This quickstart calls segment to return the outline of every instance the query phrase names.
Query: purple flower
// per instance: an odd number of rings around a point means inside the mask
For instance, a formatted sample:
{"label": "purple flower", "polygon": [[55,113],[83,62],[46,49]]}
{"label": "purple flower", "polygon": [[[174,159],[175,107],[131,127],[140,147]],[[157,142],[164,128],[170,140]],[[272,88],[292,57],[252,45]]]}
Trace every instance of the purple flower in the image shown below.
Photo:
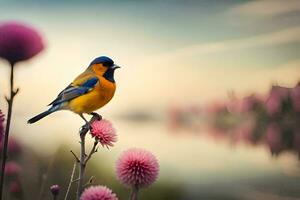
{"label": "purple flower", "polygon": [[118,178],[121,183],[125,185],[139,188],[151,185],[158,177],[159,167],[158,163],[154,155],[146,150],[133,148],[126,151],[122,154],[117,162],[116,167],[116,173]]}
{"label": "purple flower", "polygon": [[40,52],[44,49],[44,44],[40,35],[35,29],[27,25],[17,22],[8,22],[0,25],[0,57],[1,57],[7,60],[12,64],[21,61],[26,60],[31,58]]}
{"label": "purple flower", "polygon": [[52,185],[50,188],[51,193],[55,196],[57,196],[59,193],[60,189],[59,185]]}
{"label": "purple flower", "polygon": [[80,198],[80,200],[118,200],[118,199],[114,193],[110,189],[105,186],[92,186],[86,189],[85,189]]}

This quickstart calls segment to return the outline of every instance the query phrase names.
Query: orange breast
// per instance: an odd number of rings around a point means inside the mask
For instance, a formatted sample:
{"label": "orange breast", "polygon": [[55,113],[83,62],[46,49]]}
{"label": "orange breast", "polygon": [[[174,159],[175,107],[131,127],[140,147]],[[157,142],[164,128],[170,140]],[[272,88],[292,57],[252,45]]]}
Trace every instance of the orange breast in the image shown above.
{"label": "orange breast", "polygon": [[70,101],[68,105],[68,108],[72,111],[79,114],[82,113],[90,113],[96,110],[97,110],[105,105],[111,100],[114,95],[116,88],[116,84],[109,81],[102,77],[97,77],[101,80],[99,82],[95,87],[95,88],[86,94],[85,94]]}

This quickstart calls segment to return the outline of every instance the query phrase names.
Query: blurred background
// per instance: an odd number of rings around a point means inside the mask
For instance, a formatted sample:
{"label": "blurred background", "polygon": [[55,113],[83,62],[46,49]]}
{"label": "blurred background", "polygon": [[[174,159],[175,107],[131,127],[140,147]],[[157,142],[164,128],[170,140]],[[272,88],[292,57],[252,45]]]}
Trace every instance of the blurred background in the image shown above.
{"label": "blurred background", "polygon": [[[64,193],[70,176],[74,160],[69,151],[79,152],[78,133],[82,120],[70,112],[58,112],[32,125],[25,123],[29,118],[44,110],[60,91],[88,66],[92,59],[101,55],[107,55],[123,68],[116,72],[117,90],[114,99],[98,113],[112,122],[118,133],[118,141],[112,149],[102,149],[94,156],[88,169],[88,174],[96,176],[96,183],[106,184],[114,190],[121,199],[126,199],[129,193],[117,182],[114,174],[115,162],[121,152],[131,147],[145,148],[157,156],[160,164],[160,174],[158,182],[141,194],[142,199],[174,199],[182,200],[203,199],[264,200],[273,199],[292,200],[300,198],[300,167],[299,163],[300,137],[300,0],[259,0],[255,1],[237,0],[218,1],[212,0],[165,0],[138,1],[134,0],[90,1],[30,1],[0,0],[0,22],[19,21],[32,25],[42,33],[46,46],[43,52],[29,61],[17,64],[16,83],[21,89],[15,101],[11,136],[18,148],[11,150],[22,167],[24,192],[29,200],[40,195],[50,200],[49,185],[60,184]],[[0,60],[0,97],[8,93],[9,66],[5,61]],[[0,98],[0,109],[7,110],[5,99]],[[45,185],[43,192],[39,187]]]}

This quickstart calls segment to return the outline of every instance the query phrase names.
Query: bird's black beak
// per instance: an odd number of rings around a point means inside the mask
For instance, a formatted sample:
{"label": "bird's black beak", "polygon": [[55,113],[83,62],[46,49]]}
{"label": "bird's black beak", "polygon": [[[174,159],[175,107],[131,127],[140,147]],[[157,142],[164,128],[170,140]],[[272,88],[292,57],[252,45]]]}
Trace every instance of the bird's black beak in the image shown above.
{"label": "bird's black beak", "polygon": [[114,64],[112,68],[114,70],[120,68],[121,68],[121,67],[115,64]]}

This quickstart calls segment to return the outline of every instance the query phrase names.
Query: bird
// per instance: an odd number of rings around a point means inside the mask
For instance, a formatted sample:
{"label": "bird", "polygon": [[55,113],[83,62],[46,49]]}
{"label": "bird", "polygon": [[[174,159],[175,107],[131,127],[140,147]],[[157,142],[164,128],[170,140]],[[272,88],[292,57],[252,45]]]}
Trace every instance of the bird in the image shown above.
{"label": "bird", "polygon": [[30,124],[34,123],[47,116],[57,111],[64,110],[68,110],[73,112],[78,115],[87,123],[88,123],[83,114],[95,114],[94,111],[97,110],[107,104],[113,97],[115,93],[116,87],[116,83],[114,77],[114,73],[116,69],[120,68],[120,66],[116,65],[112,59],[106,56],[101,56],[94,59],[89,65],[86,70],[74,79],[65,89],[61,91],[58,95],[48,106],[52,106],[49,109],[28,120],[29,125]]}

